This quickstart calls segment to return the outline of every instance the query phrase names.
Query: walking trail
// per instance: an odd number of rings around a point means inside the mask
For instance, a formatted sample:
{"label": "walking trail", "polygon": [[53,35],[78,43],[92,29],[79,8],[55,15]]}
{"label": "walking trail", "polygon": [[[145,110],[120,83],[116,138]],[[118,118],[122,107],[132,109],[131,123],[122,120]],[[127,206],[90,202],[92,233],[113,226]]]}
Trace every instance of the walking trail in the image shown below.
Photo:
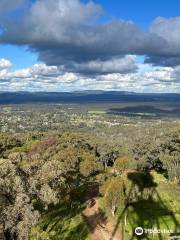
{"label": "walking trail", "polygon": [[94,185],[89,189],[86,197],[87,199],[87,206],[85,210],[83,211],[82,215],[89,228],[90,232],[90,239],[93,240],[121,240],[121,236],[118,230],[114,234],[114,231],[115,227],[110,220],[106,217],[104,213],[99,207],[97,197],[99,193],[99,187],[98,185]]}

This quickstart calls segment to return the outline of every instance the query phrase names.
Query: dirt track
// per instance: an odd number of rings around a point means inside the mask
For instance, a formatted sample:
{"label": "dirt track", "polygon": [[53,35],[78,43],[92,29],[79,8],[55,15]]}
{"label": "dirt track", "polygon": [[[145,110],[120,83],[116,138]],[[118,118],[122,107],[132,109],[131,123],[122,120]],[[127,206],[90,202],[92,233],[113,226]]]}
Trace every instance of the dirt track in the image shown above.
{"label": "dirt track", "polygon": [[90,232],[90,236],[92,240],[121,240],[121,237],[119,232],[117,230],[114,234],[114,229],[115,227],[108,219],[100,208],[99,209],[97,197],[98,193],[97,189],[93,192],[90,190],[87,197],[87,206],[82,215],[84,219],[89,227]]}

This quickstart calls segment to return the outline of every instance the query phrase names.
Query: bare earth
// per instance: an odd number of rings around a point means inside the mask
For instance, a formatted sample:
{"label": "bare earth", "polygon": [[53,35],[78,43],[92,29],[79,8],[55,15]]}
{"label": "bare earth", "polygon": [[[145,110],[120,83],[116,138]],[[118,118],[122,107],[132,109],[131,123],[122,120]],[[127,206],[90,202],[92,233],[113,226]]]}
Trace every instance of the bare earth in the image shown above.
{"label": "bare earth", "polygon": [[87,202],[87,206],[85,210],[83,211],[82,215],[84,219],[89,227],[90,233],[90,238],[93,240],[121,240],[121,236],[119,232],[117,231],[114,233],[115,226],[109,221],[101,209],[99,208],[98,203],[96,196],[98,192],[99,191],[94,191],[93,194],[91,190],[91,194],[90,192],[87,197],[88,201]]}

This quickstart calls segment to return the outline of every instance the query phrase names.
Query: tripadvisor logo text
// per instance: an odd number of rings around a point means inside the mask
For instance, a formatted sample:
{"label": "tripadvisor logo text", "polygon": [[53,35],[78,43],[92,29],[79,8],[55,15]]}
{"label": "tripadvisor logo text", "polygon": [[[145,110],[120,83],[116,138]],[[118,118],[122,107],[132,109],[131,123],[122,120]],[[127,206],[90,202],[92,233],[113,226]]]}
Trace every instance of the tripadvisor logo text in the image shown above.
{"label": "tripadvisor logo text", "polygon": [[136,227],[134,231],[134,233],[138,236],[140,236],[144,234],[154,234],[152,235],[157,234],[168,234],[168,235],[173,233],[173,230],[165,229],[159,229],[153,228],[155,229],[149,229],[140,227]]}

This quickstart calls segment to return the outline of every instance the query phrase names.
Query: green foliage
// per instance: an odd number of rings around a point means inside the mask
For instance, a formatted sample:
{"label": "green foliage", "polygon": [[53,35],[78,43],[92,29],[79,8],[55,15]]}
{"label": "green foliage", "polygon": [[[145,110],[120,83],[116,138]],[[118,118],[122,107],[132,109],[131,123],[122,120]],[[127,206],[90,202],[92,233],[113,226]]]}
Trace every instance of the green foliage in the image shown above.
{"label": "green foliage", "polygon": [[132,162],[133,160],[128,156],[122,156],[124,157],[120,157],[116,159],[114,167],[117,174],[120,175],[124,173],[126,171],[132,167]]}
{"label": "green foliage", "polygon": [[[124,204],[119,204],[113,220],[118,228],[122,231],[124,235],[124,239],[128,240],[132,238],[133,230],[138,226],[149,229],[162,229],[171,230],[177,233],[180,229],[180,224],[179,226],[180,218],[180,186],[176,183],[169,183],[167,179],[161,174],[156,172],[148,173],[136,171],[130,171],[120,177],[113,178],[115,181],[119,178],[121,183],[123,179],[124,197],[125,201]],[[107,212],[111,212],[111,205],[107,205],[107,201],[112,203],[108,200],[115,196],[117,191],[120,191],[121,187],[115,188],[117,187],[111,187],[111,178],[102,186],[101,190],[102,196],[99,202],[102,209],[110,216]],[[141,239],[152,238],[157,240],[166,238],[169,236],[166,234],[164,235],[145,236]],[[106,196],[108,193],[107,187],[110,186],[110,194]],[[121,192],[117,195],[121,196]],[[113,194],[111,193],[113,190]]]}
{"label": "green foliage", "polygon": [[[40,215],[44,214],[51,206],[55,206],[64,203],[68,203],[70,207],[76,205],[77,205],[77,200],[80,196],[83,199],[79,189],[81,185],[85,182],[86,177],[89,177],[102,170],[101,164],[96,157],[95,152],[89,144],[80,140],[81,137],[74,134],[66,134],[59,136],[54,136],[48,137],[42,140],[30,140],[29,148],[26,148],[25,152],[17,151],[17,147],[9,154],[8,159],[4,159],[0,160],[0,188],[5,204],[1,211],[4,217],[1,220],[4,226],[4,233],[8,233],[13,239],[16,234],[17,239],[27,239],[28,232],[32,225],[38,221]],[[82,223],[79,223],[79,225],[74,226],[75,230],[81,228]],[[73,229],[70,234],[74,235]],[[23,227],[23,231],[19,230]],[[85,167],[89,165],[89,168]]]}
{"label": "green foliage", "polygon": [[80,164],[80,172],[83,176],[88,177],[94,175],[103,171],[103,166],[102,162],[101,162],[97,160],[95,155],[93,154],[84,153],[81,158],[82,160]]}
{"label": "green foliage", "polygon": [[0,157],[3,157],[3,155],[12,149],[16,147],[20,147],[22,144],[20,140],[21,139],[16,138],[15,136],[11,136],[11,134],[5,133],[0,133]]}
{"label": "green foliage", "polygon": [[[131,127],[120,137],[110,129],[100,136],[89,135],[85,133],[68,132],[39,134],[35,133],[16,135],[0,134],[0,216],[0,225],[4,226],[3,231],[13,239],[22,240],[27,240],[30,228],[30,240],[36,240],[41,239],[45,240],[58,239],[70,240],[75,239],[84,240],[88,238],[89,231],[81,216],[86,198],[86,191],[91,181],[101,186],[100,191],[102,196],[101,201],[104,206],[104,210],[111,213],[117,221],[123,222],[127,221],[126,229],[129,234],[134,227],[141,224],[146,227],[156,226],[156,219],[163,228],[164,220],[170,226],[175,227],[175,220],[179,218],[180,207],[179,203],[180,190],[178,184],[180,180],[180,165],[179,161],[180,153],[180,132],[177,128],[161,132],[150,128],[146,129],[147,136],[143,137],[144,129],[137,131],[137,136],[132,135]],[[149,223],[148,218],[151,214],[153,222]]]}
{"label": "green foliage", "polygon": [[125,201],[124,186],[124,182],[123,182],[121,177],[113,177],[109,179],[102,185],[100,192],[104,196],[104,200],[106,207],[110,209],[112,213],[113,217],[118,208],[124,208]]}
{"label": "green foliage", "polygon": [[73,240],[71,239],[80,240],[88,240],[88,235],[89,233],[88,228],[86,224],[83,220],[81,214],[82,210],[84,207],[80,204],[73,208],[69,212],[69,206],[65,202],[62,206],[52,209],[43,217],[38,225],[32,228],[29,237],[30,240],[45,240],[43,239],[52,240],[56,239],[63,240]]}

